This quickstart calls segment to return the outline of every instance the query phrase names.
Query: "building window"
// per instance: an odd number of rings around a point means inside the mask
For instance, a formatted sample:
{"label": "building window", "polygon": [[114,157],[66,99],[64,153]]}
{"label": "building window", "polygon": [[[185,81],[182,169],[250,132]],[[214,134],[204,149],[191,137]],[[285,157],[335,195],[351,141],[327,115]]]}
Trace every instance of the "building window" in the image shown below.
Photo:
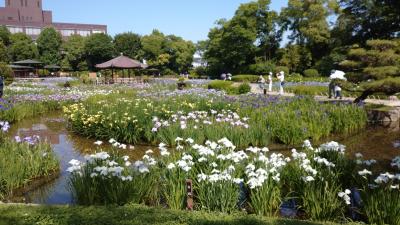
{"label": "building window", "polygon": [[23,7],[24,3],[23,5],[23,0],[21,0],[21,7]]}
{"label": "building window", "polygon": [[7,5],[10,6],[10,0],[7,0]]}
{"label": "building window", "polygon": [[37,4],[38,8],[40,8],[40,1],[38,1]]}
{"label": "building window", "polygon": [[75,32],[74,30],[62,30],[60,31],[62,36],[67,37],[72,35],[76,33]]}
{"label": "building window", "polygon": [[103,30],[92,30],[92,32],[93,34],[102,33],[104,34],[106,32]]}
{"label": "building window", "polygon": [[89,30],[79,30],[78,29],[77,34],[85,37],[90,35],[91,34]]}
{"label": "building window", "polygon": [[8,27],[9,31],[13,34],[18,33],[22,33],[23,32],[23,28],[21,27]]}
{"label": "building window", "polygon": [[13,17],[8,17],[8,20],[13,20]]}
{"label": "building window", "polygon": [[25,5],[27,8],[27,0],[25,0]]}
{"label": "building window", "polygon": [[25,31],[26,34],[29,35],[39,35],[41,33],[41,29],[39,28],[26,28]]}

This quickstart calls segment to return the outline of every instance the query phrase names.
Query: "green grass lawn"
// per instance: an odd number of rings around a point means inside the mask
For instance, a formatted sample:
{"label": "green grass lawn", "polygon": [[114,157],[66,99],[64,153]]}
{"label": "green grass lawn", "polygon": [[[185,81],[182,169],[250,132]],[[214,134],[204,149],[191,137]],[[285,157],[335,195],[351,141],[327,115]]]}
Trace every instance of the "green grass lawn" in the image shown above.
{"label": "green grass lawn", "polygon": [[44,206],[0,205],[0,225],[67,225],[111,225],[115,224],[128,225],[148,225],[146,224],[169,225],[226,225],[230,224],[237,225],[313,225],[322,224],[320,225],[336,224],[327,222],[323,223],[271,218],[264,218],[242,214],[229,215],[213,213],[197,212],[176,211],[158,208],[152,208],[138,205],[119,207],[87,207],[65,206]]}

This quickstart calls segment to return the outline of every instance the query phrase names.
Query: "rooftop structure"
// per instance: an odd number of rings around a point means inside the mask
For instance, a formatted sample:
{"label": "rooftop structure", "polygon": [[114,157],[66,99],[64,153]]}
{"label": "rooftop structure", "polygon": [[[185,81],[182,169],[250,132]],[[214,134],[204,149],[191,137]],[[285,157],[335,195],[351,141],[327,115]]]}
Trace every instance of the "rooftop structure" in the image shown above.
{"label": "rooftop structure", "polygon": [[9,29],[11,33],[17,33],[21,32],[30,36],[34,39],[36,39],[44,27],[53,27],[60,32],[64,39],[74,34],[77,34],[83,36],[88,36],[95,33],[107,33],[107,26],[105,25],[84,24],[66,23],[57,23],[52,21],[52,11],[44,10],[42,8],[42,0],[5,0],[5,7],[0,7],[0,25],[5,25]]}

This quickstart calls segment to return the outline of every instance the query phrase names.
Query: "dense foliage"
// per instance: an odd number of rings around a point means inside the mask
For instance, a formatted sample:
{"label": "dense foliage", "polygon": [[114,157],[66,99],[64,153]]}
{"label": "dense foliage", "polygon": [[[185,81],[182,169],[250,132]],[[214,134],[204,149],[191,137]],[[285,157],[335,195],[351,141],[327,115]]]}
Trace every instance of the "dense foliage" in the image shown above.
{"label": "dense foliage", "polygon": [[341,62],[340,65],[350,72],[349,77],[350,81],[359,84],[360,87],[355,90],[362,91],[362,93],[355,101],[361,101],[365,99],[370,95],[376,93],[383,93],[388,95],[392,95],[400,91],[400,40],[382,40],[378,39],[376,40],[368,40],[365,48],[355,45],[349,50],[347,59]]}
{"label": "dense foliage", "polygon": [[38,50],[39,51],[40,59],[42,62],[48,65],[53,65],[58,64],[61,59],[61,51],[62,39],[61,34],[51,27],[50,27],[43,29],[36,41]]}
{"label": "dense foliage", "polygon": [[73,35],[68,38],[68,40],[63,43],[62,47],[66,53],[61,63],[62,68],[65,70],[79,71],[86,70],[88,69],[85,54],[85,38],[79,35]]}
{"label": "dense foliage", "polygon": [[37,59],[39,55],[39,53],[37,47],[34,43],[30,37],[22,33],[11,34],[11,43],[9,47],[8,46],[9,57],[10,61],[17,61],[29,59]]}

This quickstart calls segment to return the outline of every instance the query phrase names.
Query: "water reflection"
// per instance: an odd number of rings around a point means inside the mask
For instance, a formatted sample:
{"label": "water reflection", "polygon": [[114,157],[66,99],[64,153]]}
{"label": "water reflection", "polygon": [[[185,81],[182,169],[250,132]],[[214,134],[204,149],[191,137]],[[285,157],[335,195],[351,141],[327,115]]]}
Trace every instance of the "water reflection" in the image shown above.
{"label": "water reflection", "polygon": [[[17,135],[23,137],[36,135],[51,144],[54,151],[60,161],[60,176],[37,189],[26,193],[23,201],[31,203],[52,204],[65,204],[72,203],[71,193],[68,189],[68,177],[69,173],[65,171],[69,167],[68,162],[73,159],[83,160],[84,155],[93,153],[97,151],[105,150],[106,151],[110,150],[110,146],[104,145],[101,150],[93,144],[96,140],[86,138],[73,134],[66,129],[65,121],[60,113],[56,113],[38,118],[23,121],[13,125],[10,130],[10,134],[13,137]],[[120,154],[129,155],[132,160],[140,159],[143,156],[145,151],[152,147],[146,146],[135,146],[135,150],[124,150]]]}
{"label": "water reflection", "polygon": [[[66,123],[61,113],[56,113],[37,118],[23,121],[13,125],[10,130],[10,135],[27,136],[37,135],[51,143],[53,150],[60,160],[61,168],[61,172],[60,176],[36,190],[25,193],[25,202],[49,204],[67,204],[72,203],[71,193],[68,189],[68,172],[65,170],[69,167],[68,162],[73,159],[83,160],[84,155],[93,153],[100,150],[93,144],[96,140],[86,138],[73,134],[66,129]],[[376,159],[382,165],[389,165],[391,159],[400,154],[400,138],[399,123],[392,123],[385,126],[371,126],[359,133],[351,136],[337,136],[324,140],[314,144],[319,144],[323,142],[334,140],[342,144],[346,145],[347,153],[351,158],[357,152],[362,153],[366,159]],[[142,157],[145,151],[155,147],[147,146],[135,146],[134,150],[126,149],[120,154],[129,155],[131,160],[136,160]],[[291,147],[280,145],[270,145],[270,150],[290,154]],[[104,145],[102,150],[110,150],[110,146]]]}

